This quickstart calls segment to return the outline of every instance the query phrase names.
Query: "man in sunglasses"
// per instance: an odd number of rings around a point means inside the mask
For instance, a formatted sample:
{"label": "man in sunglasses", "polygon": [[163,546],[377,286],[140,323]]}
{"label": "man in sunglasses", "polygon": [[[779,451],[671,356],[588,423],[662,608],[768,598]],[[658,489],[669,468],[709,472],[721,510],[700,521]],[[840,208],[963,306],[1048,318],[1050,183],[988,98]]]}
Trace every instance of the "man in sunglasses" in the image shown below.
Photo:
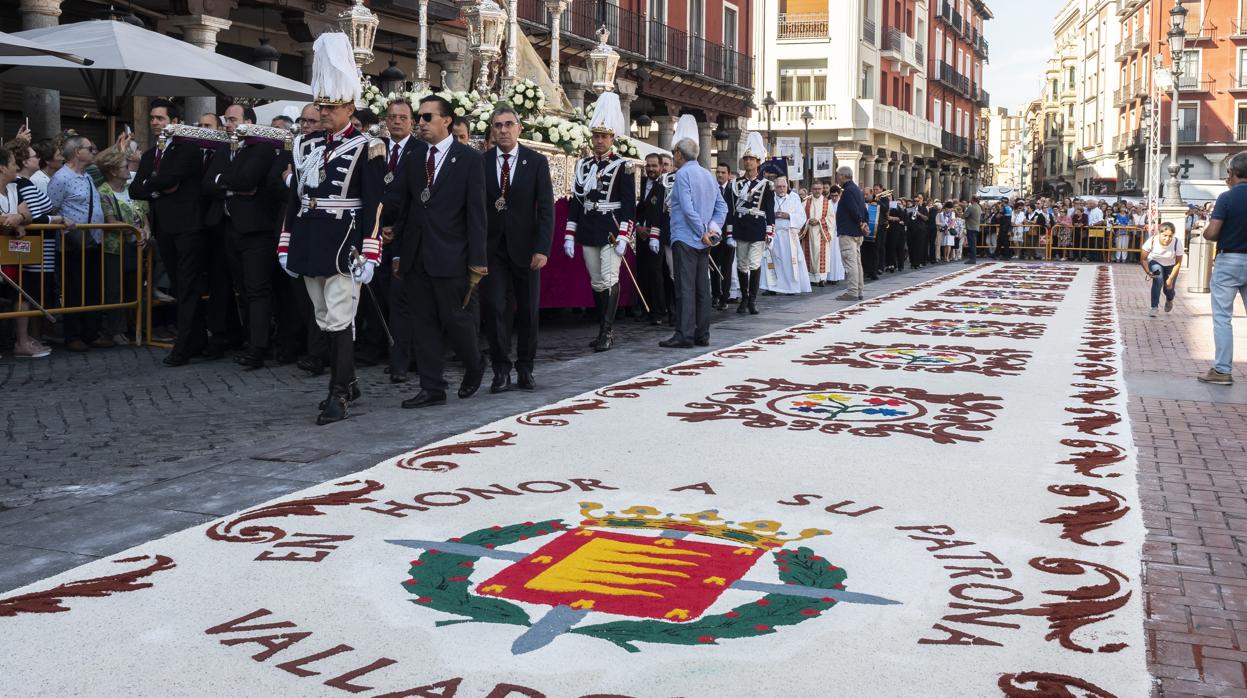
{"label": "man in sunglasses", "polygon": [[523,127],[516,111],[507,104],[495,109],[490,118],[490,134],[494,146],[483,155],[486,207],[488,218],[488,265],[491,273],[481,281],[482,304],[494,375],[490,388],[491,393],[504,392],[511,387],[510,347],[514,328],[517,339],[516,361],[517,387],[523,390],[535,390],[533,368],[537,346],[540,270],[546,265],[554,227],[553,193],[547,157],[517,143]]}
{"label": "man in sunglasses", "polygon": [[458,392],[459,399],[468,399],[479,389],[484,370],[477,342],[479,308],[473,282],[487,275],[485,183],[480,152],[455,140],[451,133],[452,109],[447,99],[431,94],[420,101],[417,110],[417,127],[421,140],[412,156],[412,165],[401,174],[402,207],[393,226],[393,245],[396,250],[411,334],[413,342],[421,389],[418,394],[402,403],[403,408],[420,408],[445,404],[447,384],[444,374],[444,341],[449,343],[466,367]]}
{"label": "man in sunglasses", "polygon": [[[314,309],[316,323],[327,336],[331,374],[328,398],[321,402],[316,424],[327,424],[347,418],[347,404],[361,396],[354,373],[353,326],[362,284],[369,283],[380,260],[381,244],[377,222],[377,209],[383,192],[374,168],[367,166],[369,139],[349,124],[362,90],[349,39],[343,33],[325,32],[316,39],[312,88],[325,130],[296,138],[292,150],[294,169],[285,223],[277,247],[279,265],[291,275],[302,276]],[[328,64],[329,70],[315,69]]]}

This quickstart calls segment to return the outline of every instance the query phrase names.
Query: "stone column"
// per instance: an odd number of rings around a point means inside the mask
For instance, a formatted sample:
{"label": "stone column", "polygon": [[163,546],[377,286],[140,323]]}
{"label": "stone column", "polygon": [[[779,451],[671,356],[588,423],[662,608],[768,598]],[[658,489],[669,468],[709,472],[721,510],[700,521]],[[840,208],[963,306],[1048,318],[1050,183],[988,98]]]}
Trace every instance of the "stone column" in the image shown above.
{"label": "stone column", "polygon": [[[33,88],[23,88],[23,115],[29,118],[31,131],[35,138],[53,137],[62,130],[59,91]],[[21,0],[19,8],[22,29],[27,30],[57,26],[59,22],[61,0]]]}
{"label": "stone column", "polygon": [[895,194],[900,195],[902,190],[901,183],[901,172],[904,166],[900,161],[894,160],[890,162],[890,184],[887,188],[892,189]]}
{"label": "stone column", "polygon": [[430,57],[445,74],[441,89],[448,89],[456,91],[464,91],[469,89],[473,78],[472,71],[472,59],[469,53],[466,38],[452,34],[443,33],[439,40],[445,50]]}
{"label": "stone column", "polygon": [[877,170],[875,182],[885,190],[890,188],[889,184],[891,177],[891,162],[887,160],[877,160]]}
{"label": "stone column", "polygon": [[312,69],[314,56],[313,43],[309,42],[295,44],[295,48],[302,59],[302,81],[308,84],[311,84],[312,74]]}
{"label": "stone column", "polygon": [[622,114],[629,131],[626,135],[631,139],[632,111],[632,106],[637,96],[637,84],[633,81],[622,79],[616,79],[616,91],[619,96]]}
{"label": "stone column", "polygon": [[746,133],[737,126],[734,126],[727,129],[728,136],[727,147],[723,149],[719,152],[719,156],[715,165],[722,163],[727,165],[731,171],[735,172],[739,166],[739,155],[743,146],[742,141]]}
{"label": "stone column", "polygon": [[670,151],[672,147],[672,143],[675,127],[678,117],[672,116],[654,116],[653,121],[657,129],[657,147]]}
{"label": "stone column", "polygon": [[852,149],[846,150],[836,150],[835,154],[838,167],[849,166],[853,171],[854,175],[854,179],[863,189],[865,185],[861,180],[862,174],[862,163],[863,155],[860,150]]}
{"label": "stone column", "polygon": [[571,66],[564,66],[562,87],[573,108],[586,108],[586,86],[591,84],[590,74],[587,69]]}
{"label": "stone column", "polygon": [[[229,28],[233,24],[230,20],[208,15],[199,14],[176,16],[172,19],[172,24],[182,30],[184,41],[205,50],[215,52],[217,44],[216,34]],[[216,97],[186,97],[185,101],[184,116],[186,121],[192,122],[204,113],[218,113]]]}
{"label": "stone column", "polygon": [[716,126],[715,122],[698,122],[699,149],[698,163],[708,169],[711,165],[711,160],[712,150],[714,146],[713,132]]}
{"label": "stone column", "polygon": [[861,171],[857,173],[857,181],[860,187],[864,190],[873,187],[875,180],[875,163],[874,156],[866,156],[864,155],[861,160]]}

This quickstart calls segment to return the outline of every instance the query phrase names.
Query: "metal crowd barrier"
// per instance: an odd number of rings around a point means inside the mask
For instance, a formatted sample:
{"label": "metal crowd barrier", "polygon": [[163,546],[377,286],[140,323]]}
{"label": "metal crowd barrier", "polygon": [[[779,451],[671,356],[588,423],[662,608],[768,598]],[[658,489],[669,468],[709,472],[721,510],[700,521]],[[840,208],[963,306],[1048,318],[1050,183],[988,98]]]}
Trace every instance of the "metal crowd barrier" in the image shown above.
{"label": "metal crowd barrier", "polygon": [[[13,235],[0,236],[0,261],[7,276],[29,296],[18,294],[20,299],[13,310],[0,312],[0,320],[28,317],[46,317],[53,321],[60,316],[79,313],[114,311],[132,311],[134,315],[134,343],[142,344],[145,326],[141,301],[145,279],[145,259],[151,258],[144,246],[138,244],[143,238],[143,233],[132,225],[121,223],[104,223],[79,227],[70,233],[64,224],[37,224],[25,226],[25,234],[20,237]],[[55,243],[54,272],[34,272],[26,269],[36,265],[45,266],[45,240]],[[105,253],[102,239],[109,234],[122,236],[121,254]],[[88,247],[85,243],[93,230],[102,231],[100,244]],[[132,271],[126,268],[127,256],[132,251],[134,256]],[[128,248],[125,242],[134,242],[133,248]],[[126,288],[133,284],[131,294]]]}
{"label": "metal crowd barrier", "polygon": [[[1145,226],[1077,226],[1057,225],[1046,227],[1026,223],[1012,226],[1009,233],[1011,254],[1014,259],[1055,260],[1081,260],[1107,262],[1137,262],[1141,248],[1149,233]],[[987,224],[981,227],[977,249],[979,256],[994,254],[1000,245],[999,225]],[[989,246],[987,242],[990,234],[995,234],[996,246]]]}

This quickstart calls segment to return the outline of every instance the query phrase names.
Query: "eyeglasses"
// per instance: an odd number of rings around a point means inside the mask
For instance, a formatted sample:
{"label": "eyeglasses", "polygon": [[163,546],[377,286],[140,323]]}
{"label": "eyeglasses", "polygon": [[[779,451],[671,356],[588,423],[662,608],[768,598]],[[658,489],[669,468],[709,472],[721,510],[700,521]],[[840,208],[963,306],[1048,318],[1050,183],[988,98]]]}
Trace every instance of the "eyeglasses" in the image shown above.
{"label": "eyeglasses", "polygon": [[422,121],[426,123],[431,123],[432,120],[437,117],[439,117],[442,115],[429,112],[423,112],[415,115],[417,121]]}
{"label": "eyeglasses", "polygon": [[517,125],[517,122],[513,120],[508,120],[506,121],[500,121],[492,123],[492,128],[500,130],[513,127],[513,126]]}

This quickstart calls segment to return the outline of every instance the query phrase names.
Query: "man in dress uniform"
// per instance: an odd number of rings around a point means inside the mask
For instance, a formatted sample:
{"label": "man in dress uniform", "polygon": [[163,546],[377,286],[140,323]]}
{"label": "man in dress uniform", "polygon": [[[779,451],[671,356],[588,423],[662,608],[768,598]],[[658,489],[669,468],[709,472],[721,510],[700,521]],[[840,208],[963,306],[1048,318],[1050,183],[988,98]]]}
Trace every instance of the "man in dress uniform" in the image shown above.
{"label": "man in dress uniform", "polygon": [[620,293],[619,268],[629,245],[635,213],[635,184],[631,163],[613,152],[615,134],[627,134],[627,128],[616,92],[604,92],[597,100],[590,126],[592,133],[592,154],[578,161],[575,170],[572,194],[564,237],[564,251],[567,257],[574,258],[576,242],[581,245],[600,319],[599,336],[589,345],[597,352],[610,350],[613,340],[613,326]]}
{"label": "man in dress uniform", "polygon": [[457,393],[460,399],[468,399],[479,389],[484,369],[478,346],[479,308],[473,284],[487,274],[487,221],[485,199],[485,180],[481,154],[474,147],[458,142],[449,132],[454,114],[448,100],[431,94],[420,101],[416,114],[420,137],[411,165],[402,174],[400,185],[402,204],[393,228],[406,305],[421,387],[417,395],[401,403],[405,409],[445,404],[447,384],[444,374],[444,337],[465,365],[465,373]]}
{"label": "man in dress uniform", "polygon": [[481,282],[482,302],[494,376],[490,388],[492,394],[510,389],[512,328],[517,339],[516,359],[517,385],[522,390],[535,390],[533,368],[537,346],[540,286],[540,270],[546,265],[552,241],[554,218],[553,190],[547,157],[517,143],[523,126],[516,111],[508,105],[501,105],[490,116],[491,141],[495,144],[483,156],[486,207],[488,218],[488,274]]}
{"label": "man in dress uniform", "polygon": [[[719,271],[716,275],[712,270],[711,283],[714,307],[719,310],[726,310],[731,296],[735,251],[731,245],[725,244],[718,244],[711,249],[711,259]],[[725,163],[719,163],[716,168],[716,178],[719,185],[720,194],[726,203],[730,200],[730,187],[735,177],[729,165]]]}
{"label": "man in dress uniform", "polygon": [[[204,348],[206,341],[203,295],[204,291],[203,277],[208,258],[207,243],[201,215],[201,189],[204,157],[199,145],[189,139],[170,138],[162,150],[158,145],[144,152],[129,191],[132,199],[150,201],[155,240],[174,286],[177,303],[177,334],[173,348],[163,360],[164,364],[172,367],[184,365]],[[150,120],[154,131],[180,124],[180,115],[175,106],[164,100],[153,100],[150,109]]]}
{"label": "man in dress uniform", "polygon": [[[273,306],[273,277],[275,270],[276,215],[279,207],[265,188],[265,181],[288,132],[268,127],[256,127],[234,123],[239,116],[252,110],[232,104],[226,111],[227,125],[232,135],[231,149],[216,156],[204,178],[203,186],[209,202],[206,224],[217,226],[225,235],[224,243],[234,283],[245,302],[249,346],[246,352],[235,358],[236,362],[249,370],[262,368],[268,348]],[[253,111],[247,123],[254,124]]]}
{"label": "man in dress uniform", "polygon": [[315,310],[316,323],[327,336],[331,374],[328,398],[322,404],[317,424],[326,424],[347,418],[347,403],[360,395],[354,372],[353,325],[362,284],[370,282],[380,258],[381,241],[377,234],[377,210],[382,190],[367,162],[368,138],[349,125],[361,87],[349,39],[343,33],[325,32],[315,40],[312,88],[320,111],[322,131],[296,138],[293,147],[293,183],[285,224],[278,243],[278,260],[287,273],[302,276]]}
{"label": "man in dress uniform", "polygon": [[636,251],[636,268],[637,280],[650,306],[648,317],[650,325],[660,325],[662,314],[667,306],[665,291],[664,270],[663,235],[668,233],[668,213],[666,207],[667,194],[661,156],[655,152],[645,157],[645,176],[641,184],[641,195],[636,204],[636,231],[638,243]]}
{"label": "man in dress uniform", "polygon": [[737,313],[759,314],[756,303],[764,254],[773,241],[775,220],[773,183],[761,175],[760,165],[767,155],[760,132],[750,132],[740,159],[746,172],[730,184],[731,198],[728,202],[727,233],[727,244],[735,247],[741,298]]}

